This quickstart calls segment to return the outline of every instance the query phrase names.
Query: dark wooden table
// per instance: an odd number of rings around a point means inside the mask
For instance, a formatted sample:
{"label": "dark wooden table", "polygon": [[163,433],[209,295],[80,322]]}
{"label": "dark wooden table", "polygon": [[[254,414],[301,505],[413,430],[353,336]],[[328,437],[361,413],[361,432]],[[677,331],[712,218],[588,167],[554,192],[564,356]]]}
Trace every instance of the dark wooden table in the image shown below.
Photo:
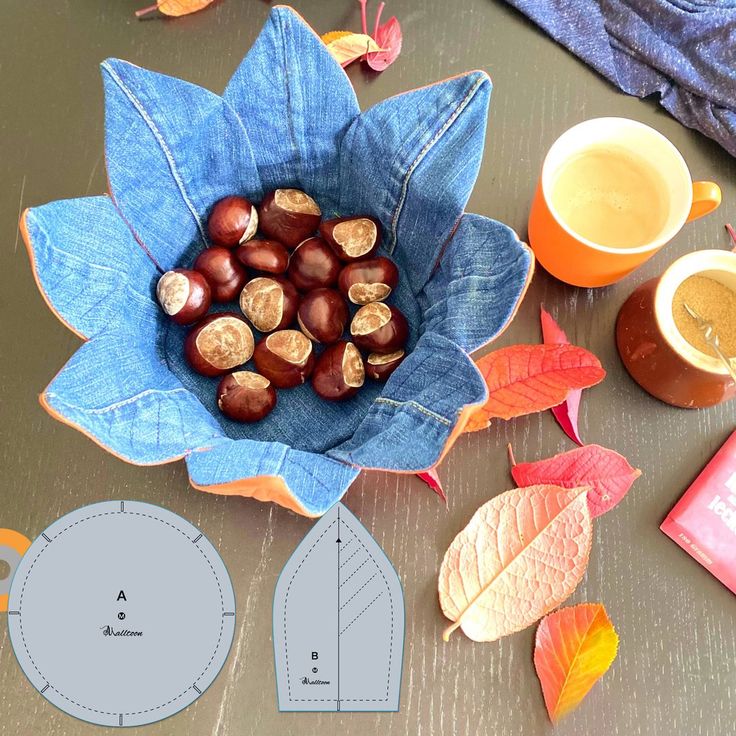
{"label": "dark wooden table", "polygon": [[[404,584],[407,622],[401,711],[394,714],[279,714],[276,705],[271,638],[271,595],[281,568],[312,522],[272,505],[199,493],[188,486],[183,463],[140,469],[117,460],[74,431],[49,419],[35,398],[80,343],[48,310],[36,290],[16,225],[21,209],[29,205],[104,191],[103,110],[98,62],[113,55],[221,91],[268,15],[268,4],[257,0],[222,0],[201,14],[173,21],[135,21],[133,11],[143,0],[67,0],[53,3],[4,0],[0,6],[0,299],[3,327],[0,333],[0,469],[4,480],[0,502],[0,524],[35,537],[54,519],[82,505],[105,499],[139,499],[165,506],[197,524],[221,552],[235,585],[239,620],[229,660],[213,686],[195,704],[170,719],[148,727],[145,733],[238,736],[405,734],[514,736],[552,733],[531,660],[533,628],[494,644],[476,644],[458,633],[446,644],[439,638],[445,623],[437,604],[436,575],[445,548],[481,503],[511,486],[504,447],[511,442],[519,459],[537,459],[572,447],[547,413],[493,426],[490,430],[462,438],[440,469],[450,499],[448,509],[416,478],[372,473],[361,476],[344,499],[392,558]],[[499,344],[537,341],[540,301],[553,311],[573,341],[596,352],[609,372],[606,382],[586,394],[581,415],[583,438],[620,450],[644,473],[620,507],[598,521],[588,574],[569,602],[604,601],[622,639],[618,659],[581,707],[556,729],[560,735],[726,736],[736,732],[736,602],[733,595],[657,530],[661,519],[736,424],[736,404],[694,413],[667,407],[642,392],[627,376],[615,351],[613,334],[616,312],[635,285],[661,272],[676,256],[698,248],[729,246],[723,224],[735,218],[736,162],[714,143],[680,125],[652,103],[624,96],[500,1],[390,0],[388,10],[400,18],[405,33],[404,53],[396,65],[377,77],[356,66],[349,72],[364,108],[390,95],[475,67],[490,71],[494,85],[485,160],[469,209],[505,221],[523,234],[534,184],[545,150],[563,130],[586,118],[615,114],[641,120],[664,132],[682,151],[695,177],[713,179],[723,186],[724,204],[718,213],[687,227],[669,247],[618,286],[593,291],[567,287],[539,271],[516,319]],[[0,733],[7,736],[93,734],[102,730],[60,713],[33,690],[16,664],[4,625],[0,630]],[[351,0],[301,0],[294,5],[320,31],[359,26],[358,5]]]}

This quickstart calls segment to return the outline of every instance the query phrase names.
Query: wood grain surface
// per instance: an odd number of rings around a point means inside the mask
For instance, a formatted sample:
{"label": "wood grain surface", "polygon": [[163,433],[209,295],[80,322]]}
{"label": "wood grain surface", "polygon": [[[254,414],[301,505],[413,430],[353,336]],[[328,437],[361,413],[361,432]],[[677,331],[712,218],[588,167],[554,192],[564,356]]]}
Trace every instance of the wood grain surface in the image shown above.
{"label": "wood grain surface", "polygon": [[[511,442],[519,460],[539,459],[571,447],[549,413],[494,425],[487,431],[463,437],[439,470],[449,495],[448,509],[416,477],[365,473],[344,499],[394,562],[404,585],[407,619],[401,711],[394,714],[281,714],[277,711],[271,642],[271,598],[279,571],[312,522],[272,505],[204,494],[189,488],[183,463],[140,469],[116,460],[76,432],[49,419],[36,397],[80,342],[54,318],[37,293],[16,223],[24,206],[104,191],[103,108],[98,63],[112,55],[221,91],[268,15],[269,5],[259,0],[220,0],[198,15],[171,21],[134,19],[140,0],[59,0],[55,2],[2,1],[0,7],[0,256],[0,412],[0,524],[34,537],[56,518],[82,505],[105,499],[138,499],[168,507],[201,528],[221,553],[233,579],[238,603],[237,632],[227,664],[213,686],[185,712],[135,733],[233,736],[414,735],[532,735],[552,733],[532,664],[532,628],[493,644],[475,644],[459,633],[442,643],[443,618],[437,603],[436,576],[444,550],[480,504],[511,486],[504,447]],[[714,215],[686,227],[667,248],[621,284],[596,291],[566,287],[539,270],[518,316],[499,344],[537,341],[539,303],[551,310],[573,341],[596,352],[609,372],[605,383],[585,393],[579,426],[584,439],[617,449],[644,473],[620,507],[598,520],[588,574],[569,602],[604,602],[622,640],[618,659],[578,710],[553,730],[560,735],[725,736],[736,733],[736,604],[735,597],[658,530],[662,518],[736,424],[736,403],[698,412],[669,408],[642,392],[626,375],[614,347],[614,319],[621,304],[637,284],[661,272],[676,256],[703,247],[729,247],[723,224],[735,217],[736,162],[714,143],[678,124],[654,103],[624,96],[503,3],[492,0],[389,0],[388,12],[401,18],[405,49],[397,64],[379,76],[357,66],[349,70],[363,109],[392,94],[472,68],[488,70],[494,86],[484,163],[468,210],[506,221],[524,236],[531,194],[545,151],[561,132],[585,118],[617,114],[646,122],[666,134],[683,153],[695,178],[714,179],[723,187],[724,205]],[[68,717],[41,698],[19,671],[4,626],[0,627],[0,733],[7,736],[94,734],[104,730]],[[359,27],[358,4],[350,0],[299,0],[294,5],[320,31]]]}

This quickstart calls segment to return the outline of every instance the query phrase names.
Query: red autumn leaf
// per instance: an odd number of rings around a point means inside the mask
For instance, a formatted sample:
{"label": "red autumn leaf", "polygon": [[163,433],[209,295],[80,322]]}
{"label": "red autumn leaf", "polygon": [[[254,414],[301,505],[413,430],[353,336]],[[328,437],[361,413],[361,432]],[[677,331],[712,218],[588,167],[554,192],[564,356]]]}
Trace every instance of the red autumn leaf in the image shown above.
{"label": "red autumn leaf", "polygon": [[576,708],[597,681],[609,668],[616,656],[618,647],[618,636],[602,604],[583,604],[561,609],[544,618],[539,625],[535,638],[534,659],[535,668],[542,687],[545,703],[550,719],[554,722],[567,713]]}
{"label": "red autumn leaf", "polygon": [[594,444],[588,445],[535,462],[516,464],[509,444],[509,456],[512,464],[511,473],[515,483],[521,487],[538,484],[552,484],[568,488],[587,486],[592,487],[588,494],[588,503],[592,517],[596,517],[608,511],[618,504],[626,494],[636,479],[641,475],[641,471],[632,467],[624,457],[615,451]]}
{"label": "red autumn leaf", "polygon": [[158,0],[155,4],[139,10],[135,12],[136,17],[141,17],[157,10],[161,13],[168,16],[177,17],[193,13],[203,9],[212,3],[215,0]]}
{"label": "red autumn leaf", "polygon": [[575,589],[586,569],[592,540],[592,523],[586,499],[587,488],[566,489],[551,485],[539,485],[504,492],[482,505],[448,548],[440,569],[438,587],[441,608],[445,616],[453,622],[442,634],[445,642],[458,626],[473,641],[492,641],[525,628],[561,604]]}
{"label": "red autumn leaf", "polygon": [[[364,59],[371,68],[379,72],[384,70],[395,61],[401,51],[402,43],[402,33],[400,23],[396,17],[392,17],[384,24],[380,25],[380,18],[386,3],[381,2],[376,15],[372,37],[382,50],[364,54]],[[362,34],[367,34],[366,4],[368,0],[359,0],[361,7]]]}
{"label": "red autumn leaf", "polygon": [[[583,444],[579,436],[578,423],[578,416],[582,390],[576,389],[571,391],[563,403],[551,409],[556,420],[563,430],[573,441],[582,446]],[[544,344],[570,344],[565,333],[544,307],[540,307],[540,316],[543,340]]]}
{"label": "red autumn leaf", "polygon": [[488,386],[489,400],[471,416],[465,431],[474,431],[488,426],[490,418],[508,419],[549,409],[563,402],[571,390],[587,388],[600,382],[605,376],[605,372],[597,358],[582,348],[570,345],[515,345],[495,351],[479,359],[476,363]]}
{"label": "red autumn leaf", "polygon": [[436,469],[434,468],[421,473],[416,473],[416,476],[422,480],[431,489],[447,504],[447,498],[443,488]]}

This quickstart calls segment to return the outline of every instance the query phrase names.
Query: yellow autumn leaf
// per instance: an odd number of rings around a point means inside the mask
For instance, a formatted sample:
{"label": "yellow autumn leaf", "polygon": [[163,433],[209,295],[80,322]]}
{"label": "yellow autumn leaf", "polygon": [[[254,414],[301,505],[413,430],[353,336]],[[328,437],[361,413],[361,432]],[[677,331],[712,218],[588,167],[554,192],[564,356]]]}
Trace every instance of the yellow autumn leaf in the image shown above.
{"label": "yellow autumn leaf", "polygon": [[349,33],[339,32],[332,32],[340,35],[331,39],[326,45],[327,49],[336,61],[343,67],[360,58],[367,53],[377,52],[382,50],[371,37],[366,34]]}

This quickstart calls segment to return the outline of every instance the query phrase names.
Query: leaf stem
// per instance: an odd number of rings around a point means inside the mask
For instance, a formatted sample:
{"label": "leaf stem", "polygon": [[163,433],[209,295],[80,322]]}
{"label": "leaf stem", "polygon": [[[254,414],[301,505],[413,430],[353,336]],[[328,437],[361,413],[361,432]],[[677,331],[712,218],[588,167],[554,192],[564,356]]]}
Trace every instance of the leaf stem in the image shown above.
{"label": "leaf stem", "polygon": [[457,621],[443,631],[442,638],[445,642],[449,641],[450,636],[460,625],[460,618]]}
{"label": "leaf stem", "polygon": [[377,12],[374,26],[373,35],[374,40],[378,43],[377,39],[377,35],[379,27],[381,14],[385,6],[385,2],[380,2]]}
{"label": "leaf stem", "polygon": [[366,10],[366,6],[367,0],[359,0],[361,7],[362,34],[367,35],[367,25]]}
{"label": "leaf stem", "polygon": [[135,17],[139,18],[152,12],[156,11],[158,8],[158,3],[154,3],[154,4],[144,8],[135,11]]}
{"label": "leaf stem", "polygon": [[733,252],[736,252],[736,232],[731,224],[726,224],[725,226],[731,238],[734,245]]}
{"label": "leaf stem", "polygon": [[510,442],[507,446],[508,457],[512,468],[516,466],[517,463],[516,463],[511,443]]}

